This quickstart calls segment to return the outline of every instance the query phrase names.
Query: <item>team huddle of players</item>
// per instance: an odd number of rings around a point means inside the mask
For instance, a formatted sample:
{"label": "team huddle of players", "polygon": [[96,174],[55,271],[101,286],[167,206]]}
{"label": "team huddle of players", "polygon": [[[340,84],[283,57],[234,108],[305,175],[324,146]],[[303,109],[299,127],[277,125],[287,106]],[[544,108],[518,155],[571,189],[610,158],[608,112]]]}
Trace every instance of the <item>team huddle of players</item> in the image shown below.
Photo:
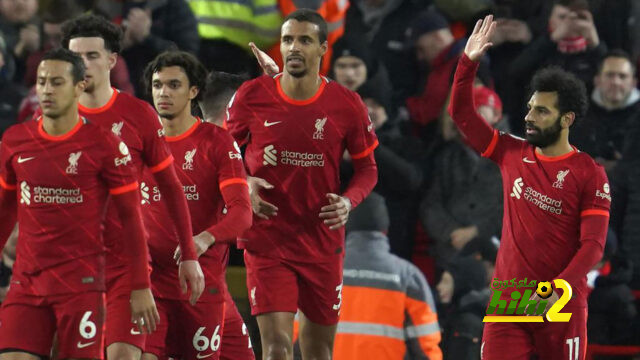
{"label": "team huddle of players", "polygon": [[[17,255],[9,291],[0,311],[0,359],[48,358],[52,352],[60,359],[205,359],[254,359],[246,328],[230,296],[224,278],[230,244],[236,244],[245,251],[252,313],[258,317],[264,344],[281,343],[278,333],[290,335],[296,309],[302,310],[302,335],[321,342],[335,333],[341,299],[344,229],[348,212],[371,191],[378,176],[372,152],[378,143],[365,107],[357,95],[318,75],[319,60],[326,50],[326,22],[316,13],[302,9],[285,19],[281,48],[286,61],[284,73],[245,82],[235,94],[216,89],[216,80],[192,54],[176,51],[163,53],[148,65],[143,78],[155,107],[110,86],[109,73],[116,62],[122,35],[119,27],[89,14],[64,23],[62,48],[46,54],[38,67],[36,87],[40,108],[33,121],[14,126],[5,132],[0,147],[0,249],[18,222]],[[345,149],[352,154],[356,175],[341,196],[337,168]],[[312,355],[318,346],[307,340],[302,351]],[[204,119],[192,115],[192,107],[199,104]],[[226,98],[230,105],[222,112],[216,104]],[[239,145],[247,145],[244,160]],[[225,118],[223,126],[211,124]],[[290,353],[290,341],[282,351]]]}

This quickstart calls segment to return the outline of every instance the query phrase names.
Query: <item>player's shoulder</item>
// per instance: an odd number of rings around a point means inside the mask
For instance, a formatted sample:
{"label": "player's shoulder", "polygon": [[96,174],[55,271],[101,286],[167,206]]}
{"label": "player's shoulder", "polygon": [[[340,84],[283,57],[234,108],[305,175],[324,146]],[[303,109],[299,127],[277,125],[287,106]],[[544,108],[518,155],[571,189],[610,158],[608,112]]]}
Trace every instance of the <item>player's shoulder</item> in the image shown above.
{"label": "player's shoulder", "polygon": [[114,104],[119,112],[129,113],[136,121],[145,120],[150,120],[157,121],[157,114],[151,105],[151,104],[128,93],[119,91]]}
{"label": "player's shoulder", "polygon": [[606,174],[604,167],[595,161],[590,155],[586,153],[576,149],[576,153],[573,157],[572,161],[573,167],[580,171],[586,178]]}
{"label": "player's shoulder", "polygon": [[279,74],[274,76],[262,75],[256,78],[245,81],[242,85],[238,88],[237,93],[245,96],[256,95],[261,93],[266,88],[275,88],[275,82]]}
{"label": "player's shoulder", "polygon": [[200,124],[200,136],[208,141],[214,145],[225,146],[234,142],[233,138],[228,130],[209,122],[204,122]]}
{"label": "player's shoulder", "polygon": [[[324,76],[321,76],[322,81],[326,82],[325,86],[325,90],[326,94],[332,97],[350,100],[357,104],[361,103],[361,99],[360,95],[356,92],[351,90],[340,84],[336,81]],[[350,102],[346,102],[347,104]]]}
{"label": "player's shoulder", "polygon": [[30,136],[29,134],[36,130],[37,130],[38,125],[37,121],[30,121],[32,120],[21,123],[15,124],[6,129],[3,133],[1,141],[8,144],[21,139],[26,136]]}

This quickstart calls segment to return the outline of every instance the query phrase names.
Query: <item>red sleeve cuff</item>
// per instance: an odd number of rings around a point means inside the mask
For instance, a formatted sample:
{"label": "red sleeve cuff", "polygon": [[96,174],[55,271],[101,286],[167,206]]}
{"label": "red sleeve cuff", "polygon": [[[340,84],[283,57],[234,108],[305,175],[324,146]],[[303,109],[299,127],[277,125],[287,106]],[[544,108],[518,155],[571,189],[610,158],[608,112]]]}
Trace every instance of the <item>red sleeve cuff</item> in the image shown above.
{"label": "red sleeve cuff", "polygon": [[113,195],[117,195],[132,191],[137,189],[139,185],[138,182],[133,182],[133,183],[115,188],[109,189],[109,193]]}
{"label": "red sleeve cuff", "polygon": [[482,152],[481,156],[488,158],[492,155],[496,147],[498,140],[498,131],[494,130],[492,139],[491,141],[484,152]]}
{"label": "red sleeve cuff", "polygon": [[237,184],[243,184],[248,186],[247,180],[242,178],[231,178],[221,182],[219,185],[219,189],[221,190],[226,187],[230,185]]}
{"label": "red sleeve cuff", "polygon": [[359,153],[355,154],[352,154],[351,157],[353,159],[361,159],[367,157],[379,144],[378,140],[376,140],[372,145],[363,151]]}
{"label": "red sleeve cuff", "polygon": [[1,177],[0,178],[0,187],[1,187],[6,190],[11,191],[16,190],[18,186],[9,184]]}
{"label": "red sleeve cuff", "polygon": [[167,158],[158,164],[154,166],[149,168],[149,169],[151,172],[152,173],[156,173],[163,170],[169,166],[173,161],[173,156],[171,155],[170,154]]}
{"label": "red sleeve cuff", "polygon": [[609,212],[605,210],[599,209],[589,209],[581,212],[581,217],[588,216],[602,216],[609,217]]}

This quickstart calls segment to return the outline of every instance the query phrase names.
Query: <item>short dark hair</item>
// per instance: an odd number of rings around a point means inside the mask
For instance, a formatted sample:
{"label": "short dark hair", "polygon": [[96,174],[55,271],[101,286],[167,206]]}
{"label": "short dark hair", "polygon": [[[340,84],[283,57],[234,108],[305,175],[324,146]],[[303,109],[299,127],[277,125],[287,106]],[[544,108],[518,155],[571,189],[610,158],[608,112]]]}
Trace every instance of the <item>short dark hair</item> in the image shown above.
{"label": "short dark hair", "polygon": [[151,96],[151,85],[153,74],[162,70],[162,68],[176,66],[182,68],[186,75],[189,81],[189,87],[196,86],[199,90],[198,95],[193,100],[198,102],[205,87],[205,80],[207,75],[207,71],[203,64],[192,54],[184,51],[171,50],[173,51],[166,51],[160,54],[152,61],[147,65],[144,71],[143,76],[144,85],[148,95]]}
{"label": "short dark hair", "polygon": [[47,60],[54,60],[67,62],[72,65],[71,74],[73,79],[74,85],[81,81],[85,79],[85,67],[83,59],[78,55],[71,51],[67,49],[61,48],[57,48],[49,51],[42,56],[41,62]]}
{"label": "short dark hair", "polygon": [[292,19],[301,22],[309,22],[317,25],[319,29],[318,34],[319,42],[323,43],[327,40],[328,32],[328,27],[326,22],[324,18],[317,12],[310,9],[305,8],[301,8],[291,13],[284,18],[283,24]]}
{"label": "short dark hair", "polygon": [[42,20],[44,23],[55,24],[61,24],[66,21],[74,18],[82,13],[82,10],[79,6],[76,0],[51,0],[47,5],[45,9],[42,9]]}
{"label": "short dark hair", "polygon": [[554,0],[553,3],[554,5],[558,5],[569,8],[573,11],[589,10],[589,4],[588,0]]}
{"label": "short dark hair", "polygon": [[98,37],[103,39],[105,48],[112,52],[119,53],[121,49],[121,42],[123,37],[123,33],[120,27],[114,24],[102,17],[89,14],[85,14],[64,23],[62,27],[63,36],[62,41],[62,46],[68,49],[70,40],[79,37]]}
{"label": "short dark hair", "polygon": [[585,84],[573,74],[555,66],[551,66],[540,70],[536,72],[531,82],[531,86],[532,92],[556,92],[557,96],[557,107],[561,115],[570,112],[574,112],[576,120],[585,115],[588,105],[588,99]]}
{"label": "short dark hair", "polygon": [[621,49],[611,49],[606,55],[602,57],[598,65],[598,69],[597,73],[600,74],[603,68],[604,62],[609,58],[622,58],[626,60],[630,65],[632,70],[632,74],[635,75],[636,71],[636,67],[629,54],[625,51]]}
{"label": "short dark hair", "polygon": [[202,95],[199,101],[199,105],[202,111],[205,116],[217,115],[226,107],[232,95],[248,78],[246,76],[217,71],[211,71],[207,77],[204,91],[200,91]]}

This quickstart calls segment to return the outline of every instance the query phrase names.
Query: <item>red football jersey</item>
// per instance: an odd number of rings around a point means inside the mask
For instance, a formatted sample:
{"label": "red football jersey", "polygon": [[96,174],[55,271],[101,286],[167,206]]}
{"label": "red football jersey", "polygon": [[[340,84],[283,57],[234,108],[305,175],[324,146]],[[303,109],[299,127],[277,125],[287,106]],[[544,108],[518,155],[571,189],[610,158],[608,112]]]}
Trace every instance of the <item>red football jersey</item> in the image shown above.
{"label": "red football jersey", "polygon": [[269,256],[302,261],[316,261],[343,253],[344,244],[344,228],[332,232],[319,217],[320,209],[329,203],[325,194],[340,192],[339,164],[346,149],[354,159],[366,158],[374,149],[378,143],[367,109],[357,94],[322,76],[321,85],[315,96],[303,102],[289,98],[280,87],[280,74],[273,77],[263,76],[243,84],[229,103],[226,126],[237,141],[248,142],[245,159],[249,175],[262,178],[274,185],[273,189],[261,191],[262,198],[278,207],[278,216],[265,220],[254,217],[253,227],[238,241],[239,246]]}
{"label": "red football jersey", "polygon": [[[129,94],[114,89],[112,97],[105,105],[99,108],[87,108],[79,104],[79,113],[87,118],[92,122],[111,132],[122,139],[128,147],[130,151],[134,168],[138,179],[142,178],[142,171],[145,166],[149,168],[154,172],[160,171],[170,165],[172,159],[168,148],[164,140],[164,132],[160,121],[154,109],[147,103]],[[108,249],[107,258],[107,266],[109,270],[125,266],[125,261],[117,256],[123,251],[118,247],[119,241],[124,235],[115,205],[110,201],[105,220],[105,243]]]}
{"label": "red football jersey", "polygon": [[[197,235],[213,226],[224,216],[225,204],[221,191],[226,186],[242,183],[246,188],[246,176],[240,150],[227,131],[218,126],[198,120],[192,127],[180,136],[166,138],[175,160],[174,166],[184,189],[192,221],[193,234]],[[150,236],[148,242],[154,271],[150,274],[155,296],[171,299],[187,299],[180,291],[178,277],[178,269],[172,255],[178,244],[178,240],[174,230],[173,221],[165,203],[161,201],[161,194],[151,173],[145,172],[144,181],[141,185],[143,210],[146,229]],[[223,239],[216,239],[217,243],[198,258],[205,276],[207,292],[215,288],[221,293],[227,288],[223,284],[229,245],[222,243]]]}
{"label": "red football jersey", "polygon": [[42,128],[42,121],[34,121],[16,125],[5,132],[0,148],[0,185],[17,189],[19,234],[13,280],[31,288],[36,295],[47,295],[79,292],[93,290],[104,290],[104,245],[102,235],[102,226],[108,194],[116,194],[137,189],[138,184],[132,170],[130,153],[123,141],[82,117],[77,125],[65,135],[56,137],[47,134]]}
{"label": "red football jersey", "polygon": [[[497,257],[494,277],[500,280],[524,280],[551,281],[560,275],[576,255],[581,245],[581,223],[589,216],[608,216],[611,202],[610,188],[604,169],[588,155],[574,148],[572,152],[556,157],[546,157],[537,153],[534,146],[523,139],[492,129],[474,112],[471,91],[476,64],[463,55],[459,63],[454,86],[450,111],[455,111],[454,119],[472,147],[498,164],[502,174],[504,205],[503,228],[500,247]],[[571,283],[575,299],[568,304],[586,306],[587,290],[585,273],[578,283]],[[515,288],[508,288],[501,297],[506,299]],[[604,248],[605,237],[596,240]]]}

